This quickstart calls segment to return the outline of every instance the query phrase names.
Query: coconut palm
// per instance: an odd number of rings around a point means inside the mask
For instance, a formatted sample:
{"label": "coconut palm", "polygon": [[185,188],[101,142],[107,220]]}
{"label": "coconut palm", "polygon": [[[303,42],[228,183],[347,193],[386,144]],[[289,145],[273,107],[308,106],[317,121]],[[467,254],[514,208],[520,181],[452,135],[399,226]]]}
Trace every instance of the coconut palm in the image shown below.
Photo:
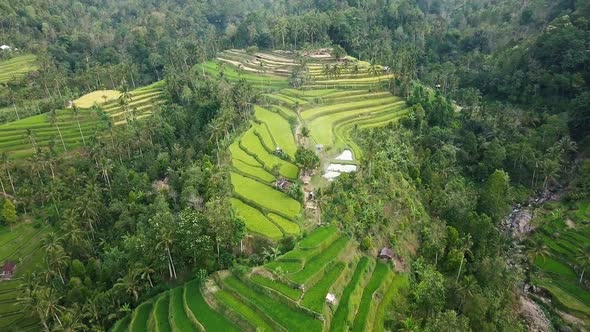
{"label": "coconut palm", "polygon": [[119,289],[124,291],[124,292],[132,297],[137,304],[139,298],[139,294],[141,290],[141,286],[138,279],[139,275],[136,269],[130,269],[124,277],[118,279],[117,283],[114,286],[115,289]]}
{"label": "coconut palm", "polygon": [[458,272],[456,279],[456,283],[459,280],[462,269],[463,266],[466,253],[471,253],[470,249],[473,244],[473,242],[470,234],[467,234],[463,239],[460,250],[461,252],[461,260]]}
{"label": "coconut palm", "polygon": [[80,124],[79,117],[80,111],[78,107],[74,104],[71,109],[72,111],[72,115],[75,119],[76,120],[80,135],[82,139],[84,147],[85,146],[86,146],[85,138]]}
{"label": "coconut palm", "polygon": [[[12,190],[13,193],[17,193],[16,192],[12,176],[10,171],[11,167],[11,165],[9,157],[7,153],[3,152],[0,156],[2,160],[3,165],[8,177]],[[3,191],[5,192],[4,189],[3,187]]]}
{"label": "coconut palm", "polygon": [[58,124],[58,117],[57,113],[55,109],[54,109],[50,111],[47,117],[50,124],[54,126],[57,130],[65,152],[67,150],[60,128]]}
{"label": "coconut palm", "polygon": [[585,274],[585,270],[590,269],[590,246],[587,246],[577,252],[576,262],[580,270],[581,269],[582,270],[580,275],[579,282],[581,284],[583,280]]}

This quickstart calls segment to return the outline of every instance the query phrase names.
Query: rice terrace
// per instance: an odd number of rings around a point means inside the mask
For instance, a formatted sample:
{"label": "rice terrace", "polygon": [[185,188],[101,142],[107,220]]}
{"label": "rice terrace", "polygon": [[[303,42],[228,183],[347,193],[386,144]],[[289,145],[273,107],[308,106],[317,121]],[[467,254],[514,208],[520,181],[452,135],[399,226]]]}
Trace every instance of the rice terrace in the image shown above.
{"label": "rice terrace", "polygon": [[[291,251],[271,262],[240,275],[224,271],[216,272],[200,287],[190,282],[141,305],[128,316],[115,325],[113,331],[170,330],[239,330],[296,331],[304,329],[312,331],[383,330],[384,313],[396,301],[395,296],[407,292],[407,276],[394,272],[392,266],[377,259],[359,254],[357,243],[333,226],[313,226],[313,202],[308,202],[307,212],[300,199],[289,194],[288,186],[295,186],[304,173],[296,164],[296,152],[300,144],[314,150],[319,144],[325,163],[339,163],[356,164],[363,153],[354,141],[355,130],[394,123],[408,113],[403,101],[386,92],[379,92],[380,85],[390,77],[383,67],[370,71],[370,65],[350,57],[338,61],[325,51],[307,56],[305,68],[308,81],[300,88],[290,88],[287,80],[302,59],[297,59],[293,53],[280,51],[249,54],[242,50],[229,50],[219,54],[216,60],[199,65],[209,75],[224,77],[233,82],[243,79],[260,91],[260,100],[254,107],[250,128],[232,142],[229,148],[231,156],[231,180],[234,191],[232,207],[243,220],[249,233],[275,240],[288,236],[298,236],[315,228]],[[349,160],[335,160],[344,150],[350,155]],[[300,130],[304,126],[310,129],[309,137],[303,137]],[[318,172],[312,181],[327,182]],[[329,293],[337,299],[332,302],[325,300]],[[338,75],[331,74],[335,67]],[[281,188],[279,181],[287,185]]]}
{"label": "rice terrace", "polygon": [[70,1],[0,0],[0,332],[74,331],[147,332],[223,331],[384,332],[582,332],[590,330],[590,26],[590,1],[502,0],[422,0],[352,1],[348,0]]}

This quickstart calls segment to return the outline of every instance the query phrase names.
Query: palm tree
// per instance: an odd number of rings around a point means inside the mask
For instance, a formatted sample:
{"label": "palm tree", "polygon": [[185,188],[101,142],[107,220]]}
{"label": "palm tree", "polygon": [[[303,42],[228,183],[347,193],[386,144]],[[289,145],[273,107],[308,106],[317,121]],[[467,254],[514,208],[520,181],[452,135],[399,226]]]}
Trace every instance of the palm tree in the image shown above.
{"label": "palm tree", "polygon": [[456,280],[457,284],[461,273],[463,264],[464,262],[465,254],[467,253],[471,253],[470,249],[473,244],[473,242],[470,234],[467,234],[464,238],[460,249],[461,253],[461,260],[460,265],[457,276]]}
{"label": "palm tree", "polygon": [[121,289],[127,294],[133,297],[134,300],[137,304],[139,297],[139,292],[142,290],[138,282],[138,272],[134,269],[129,269],[128,273],[123,277],[118,279],[117,283],[113,286],[117,289]]}
{"label": "palm tree", "polygon": [[138,268],[138,272],[140,275],[142,280],[147,279],[151,289],[152,288],[154,287],[151,277],[151,275],[156,272],[150,267],[146,265],[147,266],[145,266]]}
{"label": "palm tree", "polygon": [[60,278],[63,284],[65,284],[65,281],[63,271],[68,265],[70,257],[61,246],[55,250],[47,252],[47,256],[48,264],[49,268],[56,271]]}
{"label": "palm tree", "polygon": [[71,109],[72,109],[72,115],[75,119],[77,123],[78,128],[83,142],[83,145],[86,146],[85,138],[83,134],[79,120],[79,115],[80,111],[78,107],[74,104]]}
{"label": "palm tree", "polygon": [[[42,287],[37,292],[38,311],[40,314],[40,319],[45,322],[46,322],[53,318],[61,326],[63,325],[59,317],[65,308],[59,304],[61,298],[52,288],[48,287]],[[47,323],[43,324],[47,326]]]}
{"label": "palm tree", "polygon": [[156,245],[156,249],[158,250],[163,248],[166,253],[168,261],[168,266],[170,278],[176,279],[177,277],[176,271],[173,259],[171,253],[170,248],[174,242],[174,238],[172,232],[169,230],[165,230],[161,236],[161,241]]}
{"label": "palm tree", "polygon": [[51,125],[55,126],[57,130],[61,140],[64,151],[68,151],[67,150],[61,131],[58,124],[58,118],[57,113],[55,109],[54,109],[49,112],[48,119]]}
{"label": "palm tree", "polygon": [[581,285],[586,269],[590,269],[590,246],[586,246],[585,248],[579,250],[576,259],[576,261],[578,265],[582,270],[580,275],[579,282]]}
{"label": "palm tree", "polygon": [[530,252],[530,256],[531,264],[534,263],[535,258],[537,257],[541,257],[544,262],[546,258],[550,253],[549,249],[548,247],[542,239],[538,238],[537,238],[533,241]]}
{"label": "palm tree", "polygon": [[[4,168],[7,173],[12,190],[13,193],[17,193],[16,192],[14,184],[10,170],[11,168],[11,166],[8,154],[5,152],[3,152],[0,156],[1,156],[3,163]],[[5,193],[3,184],[2,183],[3,190]]]}
{"label": "palm tree", "polygon": [[27,139],[35,151],[37,151],[37,147],[36,136],[32,129],[28,128],[27,128],[25,132],[25,135]]}

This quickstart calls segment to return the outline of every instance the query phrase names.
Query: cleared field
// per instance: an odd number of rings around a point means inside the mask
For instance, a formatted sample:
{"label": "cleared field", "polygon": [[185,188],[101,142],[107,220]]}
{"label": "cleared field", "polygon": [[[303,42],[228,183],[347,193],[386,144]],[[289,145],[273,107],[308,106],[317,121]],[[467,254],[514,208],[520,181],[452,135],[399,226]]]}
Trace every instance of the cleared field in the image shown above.
{"label": "cleared field", "polygon": [[30,72],[38,69],[36,63],[36,59],[37,59],[35,55],[20,55],[4,61],[0,61],[0,84],[22,76]]}
{"label": "cleared field", "polygon": [[246,225],[246,227],[249,231],[266,236],[272,239],[280,239],[283,235],[280,229],[267,218],[260,211],[253,207],[237,199],[233,198],[231,200],[233,208],[239,216],[243,218]]}
{"label": "cleared field", "polygon": [[87,94],[73,101],[74,105],[81,108],[89,108],[95,105],[95,104],[99,105],[111,101],[116,100],[122,94],[116,90],[98,90]]}
{"label": "cleared field", "polygon": [[294,310],[288,306],[280,302],[275,301],[271,301],[263,295],[255,291],[233,276],[231,276],[224,279],[223,282],[228,288],[240,296],[242,301],[257,307],[272,319],[289,331],[322,331],[322,325],[320,321],[309,316],[300,311]]}
{"label": "cleared field", "polygon": [[224,317],[217,312],[211,309],[204,299],[199,287],[198,280],[189,281],[185,286],[185,301],[188,307],[202,326],[204,327],[206,331],[215,331],[238,332],[238,328]]}
{"label": "cleared field", "polygon": [[233,172],[231,174],[231,181],[234,187],[235,193],[259,205],[263,208],[279,214],[285,215],[293,219],[297,217],[301,210],[301,205],[296,201],[287,195],[259,182]]}

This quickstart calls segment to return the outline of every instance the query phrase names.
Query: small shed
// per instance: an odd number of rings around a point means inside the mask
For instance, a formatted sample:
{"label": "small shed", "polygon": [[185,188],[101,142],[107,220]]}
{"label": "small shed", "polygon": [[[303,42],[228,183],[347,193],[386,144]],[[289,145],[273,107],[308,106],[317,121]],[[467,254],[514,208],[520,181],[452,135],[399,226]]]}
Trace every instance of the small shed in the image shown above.
{"label": "small shed", "polygon": [[283,191],[288,189],[291,185],[291,183],[287,180],[283,178],[279,178],[276,182],[275,184],[277,189],[283,190]]}
{"label": "small shed", "polygon": [[316,146],[316,150],[318,151],[322,151],[324,149],[324,145],[322,144],[317,144]]}
{"label": "small shed", "polygon": [[308,194],[308,200],[312,201],[315,200],[316,196],[314,192],[312,191],[311,190]]}
{"label": "small shed", "polygon": [[72,100],[68,100],[66,103],[65,107],[68,108],[73,108],[74,103],[73,102]]}
{"label": "small shed", "polygon": [[7,51],[8,51],[12,50],[12,47],[7,45],[4,45],[4,44],[0,46],[0,50]]}
{"label": "small shed", "polygon": [[394,251],[389,248],[383,247],[379,252],[378,257],[379,259],[388,260],[393,260],[394,256]]}
{"label": "small shed", "polygon": [[9,262],[5,262],[0,272],[0,277],[5,279],[9,279],[12,278],[16,268],[16,263],[11,261],[7,261]]}
{"label": "small shed", "polygon": [[336,298],[334,294],[332,293],[328,293],[326,296],[326,302],[330,304],[335,305],[336,303]]}

